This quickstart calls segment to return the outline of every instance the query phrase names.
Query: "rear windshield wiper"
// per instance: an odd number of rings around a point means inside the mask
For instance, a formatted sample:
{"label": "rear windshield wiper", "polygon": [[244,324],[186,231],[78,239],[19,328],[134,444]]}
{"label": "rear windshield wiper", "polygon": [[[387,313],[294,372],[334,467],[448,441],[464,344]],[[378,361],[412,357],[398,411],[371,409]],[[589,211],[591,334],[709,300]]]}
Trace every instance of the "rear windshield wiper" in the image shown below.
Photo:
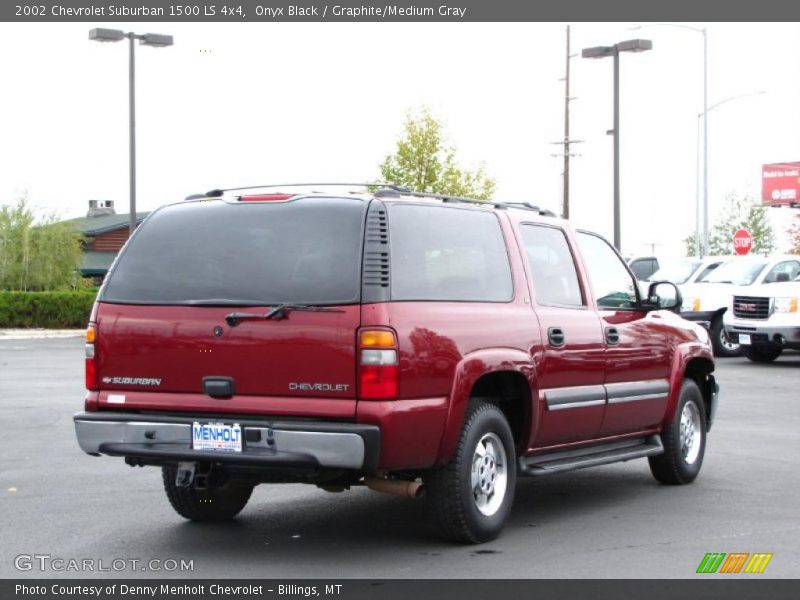
{"label": "rear windshield wiper", "polygon": [[232,327],[237,325],[244,320],[281,320],[287,318],[287,311],[328,312],[345,312],[341,309],[322,306],[285,303],[274,306],[266,314],[246,313],[240,313],[236,312],[228,314],[225,318],[226,322]]}

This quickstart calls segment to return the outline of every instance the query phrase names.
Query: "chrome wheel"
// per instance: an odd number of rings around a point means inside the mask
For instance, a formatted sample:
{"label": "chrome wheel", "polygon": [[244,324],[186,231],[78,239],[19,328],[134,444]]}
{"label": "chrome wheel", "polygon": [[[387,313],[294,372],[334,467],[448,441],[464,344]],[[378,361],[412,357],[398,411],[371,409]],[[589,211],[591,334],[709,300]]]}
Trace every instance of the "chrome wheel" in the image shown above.
{"label": "chrome wheel", "polygon": [[694,401],[688,401],[684,406],[681,413],[679,434],[680,446],[680,450],[685,463],[690,466],[697,461],[701,448],[702,426],[700,412]]}
{"label": "chrome wheel", "polygon": [[495,433],[486,433],[479,441],[475,449],[472,462],[471,479],[472,493],[475,505],[479,512],[486,516],[494,515],[503,503],[508,483],[508,469],[506,453],[502,441]]}
{"label": "chrome wheel", "polygon": [[725,333],[724,329],[720,328],[719,335],[719,344],[725,351],[733,353],[740,351],[740,344],[736,343],[730,341]]}

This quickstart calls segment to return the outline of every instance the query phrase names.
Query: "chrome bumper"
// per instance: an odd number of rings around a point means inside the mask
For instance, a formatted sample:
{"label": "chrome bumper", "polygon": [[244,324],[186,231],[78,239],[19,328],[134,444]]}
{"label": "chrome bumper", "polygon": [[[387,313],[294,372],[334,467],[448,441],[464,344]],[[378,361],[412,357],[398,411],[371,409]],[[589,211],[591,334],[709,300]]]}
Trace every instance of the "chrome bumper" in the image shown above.
{"label": "chrome bumper", "polygon": [[[370,471],[377,463],[380,434],[376,426],[341,423],[306,422],[270,422],[242,419],[203,417],[155,417],[144,414],[102,413],[78,413],[74,417],[77,439],[82,450],[89,454],[131,457],[153,462],[188,461],[205,461],[267,467],[330,468],[341,468]],[[240,423],[243,431],[243,452],[193,451],[191,427],[194,421],[202,422],[219,421]]]}

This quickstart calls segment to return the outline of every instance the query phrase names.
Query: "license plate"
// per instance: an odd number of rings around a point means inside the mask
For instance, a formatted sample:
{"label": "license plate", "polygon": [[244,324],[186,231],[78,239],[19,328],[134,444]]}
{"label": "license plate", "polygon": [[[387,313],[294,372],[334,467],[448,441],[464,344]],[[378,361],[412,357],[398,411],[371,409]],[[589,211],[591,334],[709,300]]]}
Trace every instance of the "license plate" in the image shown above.
{"label": "license plate", "polygon": [[751,338],[750,334],[741,334],[741,332],[738,336],[740,345],[751,345]]}
{"label": "license plate", "polygon": [[194,422],[192,428],[192,446],[194,450],[210,450],[228,452],[242,452],[242,433],[240,424],[227,425],[220,423],[208,423],[202,424],[198,422]]}

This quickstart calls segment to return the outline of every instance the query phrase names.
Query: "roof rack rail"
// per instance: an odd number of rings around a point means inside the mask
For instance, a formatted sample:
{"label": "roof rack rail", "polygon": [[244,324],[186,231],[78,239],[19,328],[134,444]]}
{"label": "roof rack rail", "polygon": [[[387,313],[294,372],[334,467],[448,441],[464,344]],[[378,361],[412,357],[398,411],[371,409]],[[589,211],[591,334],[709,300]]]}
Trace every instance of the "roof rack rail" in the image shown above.
{"label": "roof rack rail", "polygon": [[536,212],[542,216],[555,217],[559,216],[557,214],[547,209],[540,208],[540,207],[529,202],[508,202],[503,204],[507,208],[517,208],[525,210],[531,210]]}
{"label": "roof rack rail", "polygon": [[503,209],[508,207],[505,204],[488,200],[483,200],[472,198],[437,193],[429,192],[418,192],[405,189],[397,190],[400,194],[413,197],[439,199],[444,202],[463,203],[486,206],[490,206]]}
{"label": "roof rack rail", "polygon": [[409,189],[396,184],[381,182],[334,183],[333,182],[323,183],[316,182],[312,183],[302,183],[269,184],[219,189],[214,189],[205,193],[204,196],[209,198],[220,197],[227,192],[231,192],[247,190],[270,188],[304,187],[321,186],[343,186],[347,187],[356,186],[385,188],[400,192],[405,192]]}

